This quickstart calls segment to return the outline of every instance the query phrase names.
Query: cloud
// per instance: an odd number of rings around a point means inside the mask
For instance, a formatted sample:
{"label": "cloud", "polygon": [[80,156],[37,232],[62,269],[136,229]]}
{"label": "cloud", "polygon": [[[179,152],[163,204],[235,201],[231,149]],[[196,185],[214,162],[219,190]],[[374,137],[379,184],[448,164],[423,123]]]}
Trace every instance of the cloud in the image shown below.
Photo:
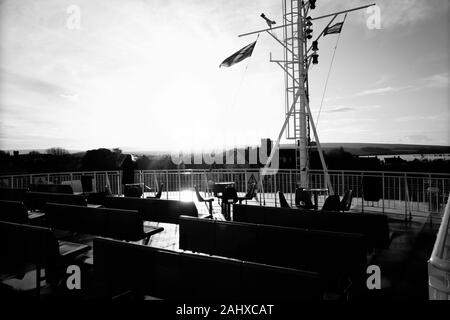
{"label": "cloud", "polygon": [[336,106],[324,107],[322,111],[324,113],[344,113],[354,111],[360,111],[370,109],[377,109],[382,107],[379,105],[364,105],[352,106],[338,105],[340,106]]}
{"label": "cloud", "polygon": [[365,90],[361,92],[356,94],[356,96],[378,95],[382,94],[398,92],[410,88],[410,86],[402,87],[393,87],[389,86],[387,87]]}
{"label": "cloud", "polygon": [[339,96],[329,97],[324,99],[325,102],[327,102],[345,99],[351,99],[357,97],[362,97],[372,95],[382,95],[399,92],[405,90],[415,89],[411,86],[398,87],[386,86],[388,87],[384,87],[372,89],[368,89],[354,94]]}
{"label": "cloud", "polygon": [[13,85],[22,89],[27,92],[36,92],[43,95],[48,94],[59,94],[62,92],[66,92],[70,91],[69,89],[56,83],[46,80],[41,79],[28,75],[13,72],[2,69],[0,71],[0,78],[3,83],[7,83]]}
{"label": "cloud", "polygon": [[449,6],[449,0],[435,0],[431,1],[421,0],[385,0],[378,3],[381,9],[381,23],[383,28],[390,28],[398,26],[410,26],[429,19],[435,15],[446,11]]}
{"label": "cloud", "polygon": [[[406,27],[414,25],[423,21],[429,20],[444,12],[449,8],[450,2],[447,0],[435,0],[431,1],[423,0],[379,0],[375,2],[379,6],[381,13],[381,29],[389,29],[397,27]],[[348,0],[344,1],[328,0],[322,0],[318,6],[319,10],[322,10],[323,13],[329,13],[361,6],[371,2],[359,0]],[[366,10],[362,10],[360,14],[355,13],[353,21],[357,21],[358,23],[365,22],[369,15]]]}
{"label": "cloud", "polygon": [[60,94],[60,98],[61,97],[70,101],[77,101],[79,97],[79,94]]}
{"label": "cloud", "polygon": [[412,134],[414,135],[409,135],[402,138],[401,141],[401,142],[406,143],[416,144],[425,143],[432,141],[432,140],[429,136],[421,134]]}
{"label": "cloud", "polygon": [[449,114],[445,113],[438,113],[440,114],[426,115],[411,115],[399,117],[395,118],[394,121],[399,122],[423,121],[429,120],[430,121],[448,121]]}
{"label": "cloud", "polygon": [[426,87],[431,88],[449,88],[450,84],[449,74],[447,73],[440,73],[442,74],[437,74],[427,77],[422,80],[426,82]]}

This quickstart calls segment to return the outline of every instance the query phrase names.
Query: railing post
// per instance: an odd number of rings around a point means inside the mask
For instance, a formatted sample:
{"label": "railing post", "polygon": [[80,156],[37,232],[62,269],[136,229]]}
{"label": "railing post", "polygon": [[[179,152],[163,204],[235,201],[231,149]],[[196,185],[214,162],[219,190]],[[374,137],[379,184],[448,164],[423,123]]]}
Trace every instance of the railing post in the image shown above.
{"label": "railing post", "polygon": [[364,189],[363,184],[364,174],[365,173],[361,172],[361,192],[362,208],[362,213],[364,213]]}
{"label": "railing post", "polygon": [[405,221],[409,220],[408,219],[407,215],[408,213],[408,202],[407,195],[408,197],[407,182],[407,177],[405,173],[404,175],[404,182],[405,190],[404,194],[405,206]]}
{"label": "railing post", "polygon": [[166,197],[168,201],[169,198],[169,179],[168,170],[166,170]]}
{"label": "railing post", "polygon": [[94,172],[94,179],[93,177],[94,182],[94,186],[95,192],[98,192],[97,187],[96,172]]}
{"label": "railing post", "polygon": [[181,200],[181,177],[180,170],[178,170],[178,188],[179,200]]}
{"label": "railing post", "polygon": [[275,207],[277,207],[277,197],[276,176],[274,175],[272,175],[272,183],[273,181],[272,186],[274,191],[275,197],[274,196],[275,200],[274,200],[275,202]]}
{"label": "railing post", "polygon": [[383,189],[382,194],[382,213],[385,213],[385,174],[386,173],[382,172],[382,191]]}
{"label": "railing post", "polygon": [[[289,173],[289,177],[290,183],[289,181],[290,191],[290,204],[292,207],[293,190],[293,186],[292,175],[290,171]],[[309,179],[311,178],[310,175],[308,175]],[[294,189],[295,191],[295,188]]]}

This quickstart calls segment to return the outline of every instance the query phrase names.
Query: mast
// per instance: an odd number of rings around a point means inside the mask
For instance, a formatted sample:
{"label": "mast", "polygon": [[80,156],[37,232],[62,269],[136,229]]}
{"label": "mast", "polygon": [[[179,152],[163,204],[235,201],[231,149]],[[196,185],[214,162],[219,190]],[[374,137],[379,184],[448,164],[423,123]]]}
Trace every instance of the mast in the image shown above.
{"label": "mast", "polygon": [[[264,32],[268,34],[284,48],[284,60],[273,60],[270,54],[270,61],[275,63],[283,69],[285,82],[285,120],[275,145],[272,150],[262,174],[266,174],[278,147],[284,132],[287,139],[295,141],[296,166],[298,184],[304,188],[308,188],[309,180],[308,174],[309,168],[309,157],[311,142],[310,133],[312,129],[325,177],[325,181],[330,194],[334,194],[318,135],[309,104],[309,92],[308,73],[310,65],[318,63],[317,44],[319,39],[324,35],[325,31],[338,16],[350,12],[367,8],[374,4],[359,7],[317,17],[309,17],[310,12],[316,8],[316,0],[305,1],[301,0],[282,0],[283,22],[281,26],[273,27],[239,35],[239,37]],[[326,18],[332,17],[328,24],[316,39],[312,40],[313,36],[312,21]],[[283,27],[283,40],[279,40],[273,31]],[[308,49],[308,41],[312,42]]]}

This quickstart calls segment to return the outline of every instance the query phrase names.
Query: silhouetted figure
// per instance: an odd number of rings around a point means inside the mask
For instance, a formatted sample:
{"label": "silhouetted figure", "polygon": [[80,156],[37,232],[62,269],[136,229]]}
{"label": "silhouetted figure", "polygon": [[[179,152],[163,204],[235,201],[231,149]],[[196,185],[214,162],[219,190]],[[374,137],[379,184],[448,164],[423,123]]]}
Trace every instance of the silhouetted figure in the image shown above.
{"label": "silhouetted figure", "polygon": [[136,165],[136,161],[134,161],[132,156],[128,154],[122,163],[121,167],[122,171],[122,185],[129,184],[133,184],[134,182],[134,172],[137,166]]}
{"label": "silhouetted figure", "polygon": [[276,22],[266,17],[264,13],[262,13],[261,16],[266,22],[271,29],[272,27],[272,25],[276,24]]}

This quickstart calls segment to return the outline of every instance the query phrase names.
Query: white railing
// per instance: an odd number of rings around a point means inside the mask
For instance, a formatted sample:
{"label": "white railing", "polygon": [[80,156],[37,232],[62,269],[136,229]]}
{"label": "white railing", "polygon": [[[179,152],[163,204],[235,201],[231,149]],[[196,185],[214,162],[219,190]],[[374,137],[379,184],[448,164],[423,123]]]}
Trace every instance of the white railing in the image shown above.
{"label": "white railing", "polygon": [[[446,198],[450,190],[450,174],[403,172],[389,172],[369,171],[329,170],[330,180],[335,192],[341,195],[347,190],[352,189],[354,197],[352,205],[363,211],[367,209],[383,212],[395,211],[404,214],[406,218],[417,213],[436,214],[442,212],[446,202]],[[238,192],[245,192],[250,181],[259,181],[259,169],[183,170],[144,170],[135,172],[135,182],[140,182],[157,190],[159,183],[164,183],[165,197],[170,198],[181,197],[180,191],[192,189],[194,185],[198,185],[202,191],[209,191],[209,181],[234,181]],[[94,191],[103,191],[108,183],[112,192],[116,194],[122,194],[122,182],[121,171],[96,171],[94,172],[71,172],[0,176],[0,187],[25,188],[34,183],[60,183],[64,181],[79,180],[83,176],[92,176]],[[284,192],[288,201],[293,205],[296,184],[299,179],[299,173],[294,170],[280,170],[274,175],[265,177],[258,189],[261,204],[273,206],[279,206],[276,193],[279,189]],[[325,187],[325,179],[323,171],[317,170],[309,170],[309,182],[311,188]]]}
{"label": "white railing", "polygon": [[430,260],[428,262],[429,290],[429,300],[450,300],[450,239],[449,235],[450,227],[450,198],[445,210],[436,240]]}

